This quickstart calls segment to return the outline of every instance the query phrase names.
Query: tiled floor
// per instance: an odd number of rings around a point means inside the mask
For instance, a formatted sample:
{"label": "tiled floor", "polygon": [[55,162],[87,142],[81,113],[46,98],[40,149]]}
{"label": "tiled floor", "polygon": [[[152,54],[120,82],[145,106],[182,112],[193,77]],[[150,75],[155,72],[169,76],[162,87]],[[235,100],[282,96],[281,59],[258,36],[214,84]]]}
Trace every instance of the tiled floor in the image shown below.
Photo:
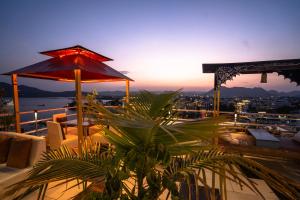
{"label": "tiled floor", "polygon": [[[227,194],[228,200],[235,200],[254,199],[263,199],[261,196],[245,186],[242,187],[237,183],[227,179],[226,182]],[[273,200],[278,199],[274,192],[273,192],[265,182],[265,181],[258,179],[250,179],[256,183],[256,187],[267,200]],[[208,171],[206,172],[207,176],[208,185],[212,186],[211,185],[211,175]],[[217,177],[215,182],[216,188],[219,188],[219,178]],[[244,181],[245,179],[241,177]]]}
{"label": "tiled floor", "polygon": [[[53,186],[56,184],[50,184],[45,197],[45,200],[65,200],[70,199],[81,191],[82,191],[82,187],[74,187],[71,189],[66,191],[66,185],[62,185],[58,187],[53,188]],[[37,199],[36,197],[38,196],[38,192],[36,192],[31,195],[25,198],[24,200],[28,200]],[[69,184],[69,187],[73,186],[76,182],[71,183],[73,184]]]}
{"label": "tiled floor", "polygon": [[[230,200],[251,200],[256,199],[254,200],[264,199],[259,196],[259,195],[252,191],[248,188],[245,187],[244,186],[242,190],[238,184],[231,181],[227,180],[226,185],[227,183],[227,199]],[[66,186],[64,185],[54,188],[52,188],[53,184],[51,185],[50,185],[46,195],[46,200],[63,200],[72,198],[75,195],[79,192],[82,191],[82,187],[80,188],[76,186],[70,190],[66,191],[65,192]],[[263,180],[256,179],[252,179],[257,185],[257,187],[263,195],[264,196],[266,200],[277,200],[278,198]],[[28,197],[24,200],[30,200],[37,196],[37,192],[29,197]],[[167,194],[167,192],[165,192],[160,199],[165,199]],[[218,185],[218,178],[216,181],[216,188]],[[69,184],[69,187],[73,185]]]}

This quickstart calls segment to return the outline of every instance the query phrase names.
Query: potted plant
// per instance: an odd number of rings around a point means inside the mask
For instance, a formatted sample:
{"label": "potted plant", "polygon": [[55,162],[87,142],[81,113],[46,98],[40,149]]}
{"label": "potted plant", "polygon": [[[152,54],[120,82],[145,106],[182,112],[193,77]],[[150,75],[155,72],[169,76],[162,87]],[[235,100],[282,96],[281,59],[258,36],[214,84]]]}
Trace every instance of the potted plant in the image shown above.
{"label": "potted plant", "polygon": [[14,117],[13,112],[11,106],[8,105],[9,102],[4,97],[4,91],[2,90],[0,90],[0,131],[12,131],[14,127],[12,126],[14,123]]}
{"label": "potted plant", "polygon": [[226,153],[222,148],[212,144],[212,139],[218,135],[219,119],[209,119],[196,122],[184,122],[178,123],[177,118],[176,106],[179,92],[172,92],[157,94],[144,91],[131,98],[130,104],[126,105],[124,110],[119,110],[118,114],[112,113],[94,99],[93,95],[88,97],[88,113],[94,117],[96,122],[110,127],[104,129],[104,137],[109,140],[111,145],[103,147],[103,145],[85,147],[81,155],[74,153],[65,147],[45,154],[43,159],[36,165],[26,179],[12,186],[7,194],[11,194],[23,188],[28,190],[17,198],[21,198],[36,190],[40,190],[39,197],[43,198],[46,192],[49,183],[60,181],[66,183],[76,180],[85,188],[74,198],[81,199],[156,199],[160,198],[185,199],[199,198],[204,193],[206,199],[226,198],[226,180],[232,181],[249,188],[263,197],[253,181],[238,169],[242,166],[267,181],[268,185],[276,189],[289,198],[296,198],[298,194],[296,185],[273,171],[268,169],[256,162],[239,154]]}

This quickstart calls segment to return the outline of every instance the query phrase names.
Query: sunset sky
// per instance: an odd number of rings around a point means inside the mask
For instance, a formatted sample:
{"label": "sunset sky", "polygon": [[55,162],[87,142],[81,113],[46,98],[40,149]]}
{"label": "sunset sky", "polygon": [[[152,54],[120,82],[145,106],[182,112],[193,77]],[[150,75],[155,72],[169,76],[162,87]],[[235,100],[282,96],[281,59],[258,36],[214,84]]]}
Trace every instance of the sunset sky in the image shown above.
{"label": "sunset sky", "polygon": [[[285,0],[217,1],[149,1],[138,0],[134,1],[121,0],[85,1],[66,0],[32,1],[8,1],[1,1],[0,12],[0,73],[6,72],[32,64],[49,58],[37,53],[42,51],[73,46],[78,44],[114,59],[106,63],[119,71],[128,71],[128,76],[136,81],[131,85],[135,89],[166,90],[183,88],[187,90],[198,90],[203,91],[213,88],[213,74],[202,74],[202,63],[235,62],[280,59],[300,58],[300,1]],[[246,87],[260,87],[282,91],[300,90],[295,84],[274,74],[269,76],[267,84],[260,84],[260,75],[242,75],[225,85],[229,87],[239,86]],[[19,83],[47,90],[60,91],[74,89],[74,84],[21,78]],[[83,86],[85,90],[97,89],[102,90],[121,90],[125,87],[124,83],[113,84],[102,83]],[[0,76],[0,81],[10,82],[9,77]]]}

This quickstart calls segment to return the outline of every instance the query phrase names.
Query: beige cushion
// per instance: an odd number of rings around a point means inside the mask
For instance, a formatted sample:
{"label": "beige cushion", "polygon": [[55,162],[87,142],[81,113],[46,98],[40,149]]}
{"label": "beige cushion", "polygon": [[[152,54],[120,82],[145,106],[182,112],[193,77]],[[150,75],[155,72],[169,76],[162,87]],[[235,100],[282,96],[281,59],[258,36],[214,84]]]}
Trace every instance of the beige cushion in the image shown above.
{"label": "beige cushion", "polygon": [[63,140],[61,128],[59,123],[50,121],[48,121],[47,124],[48,130],[48,134],[47,136],[49,145],[51,149],[55,149],[59,148],[63,145],[65,145],[71,148],[77,147],[78,142],[78,138],[76,135],[66,134],[66,138],[67,139]]}
{"label": "beige cushion", "polygon": [[24,173],[25,171],[27,172],[32,168],[28,167],[23,169],[14,168],[6,166],[6,164],[4,163],[2,164],[0,164],[0,184],[3,183],[1,184],[5,183],[8,187],[9,184],[6,184],[6,182],[13,178],[20,176],[20,174]]}
{"label": "beige cushion", "polygon": [[59,123],[55,122],[48,121],[47,124],[48,132],[47,136],[47,140],[51,149],[56,149],[60,147],[63,140],[63,138],[60,125]]}
{"label": "beige cushion", "polygon": [[293,138],[294,141],[295,139],[295,141],[300,143],[300,131],[296,134],[295,135]]}
{"label": "beige cushion", "polygon": [[5,197],[3,196],[6,190],[6,187],[16,183],[24,179],[25,179],[32,167],[28,167],[23,169],[19,169],[15,168],[7,167],[6,164],[0,164],[0,199],[3,200],[11,200],[14,198],[10,197]]}

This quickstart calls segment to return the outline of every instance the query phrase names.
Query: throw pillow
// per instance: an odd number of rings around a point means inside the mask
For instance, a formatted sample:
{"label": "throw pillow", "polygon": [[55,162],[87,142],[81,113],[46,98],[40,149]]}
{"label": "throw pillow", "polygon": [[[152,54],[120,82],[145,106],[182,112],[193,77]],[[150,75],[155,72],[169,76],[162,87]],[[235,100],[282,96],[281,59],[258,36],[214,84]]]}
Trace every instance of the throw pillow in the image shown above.
{"label": "throw pillow", "polygon": [[24,139],[14,138],[11,142],[10,148],[7,161],[7,166],[10,167],[22,169],[27,167],[29,163],[29,160],[31,152],[32,140],[30,139]]}
{"label": "throw pillow", "polygon": [[5,163],[7,160],[9,151],[12,138],[6,137],[0,137],[0,164],[3,163]]}

